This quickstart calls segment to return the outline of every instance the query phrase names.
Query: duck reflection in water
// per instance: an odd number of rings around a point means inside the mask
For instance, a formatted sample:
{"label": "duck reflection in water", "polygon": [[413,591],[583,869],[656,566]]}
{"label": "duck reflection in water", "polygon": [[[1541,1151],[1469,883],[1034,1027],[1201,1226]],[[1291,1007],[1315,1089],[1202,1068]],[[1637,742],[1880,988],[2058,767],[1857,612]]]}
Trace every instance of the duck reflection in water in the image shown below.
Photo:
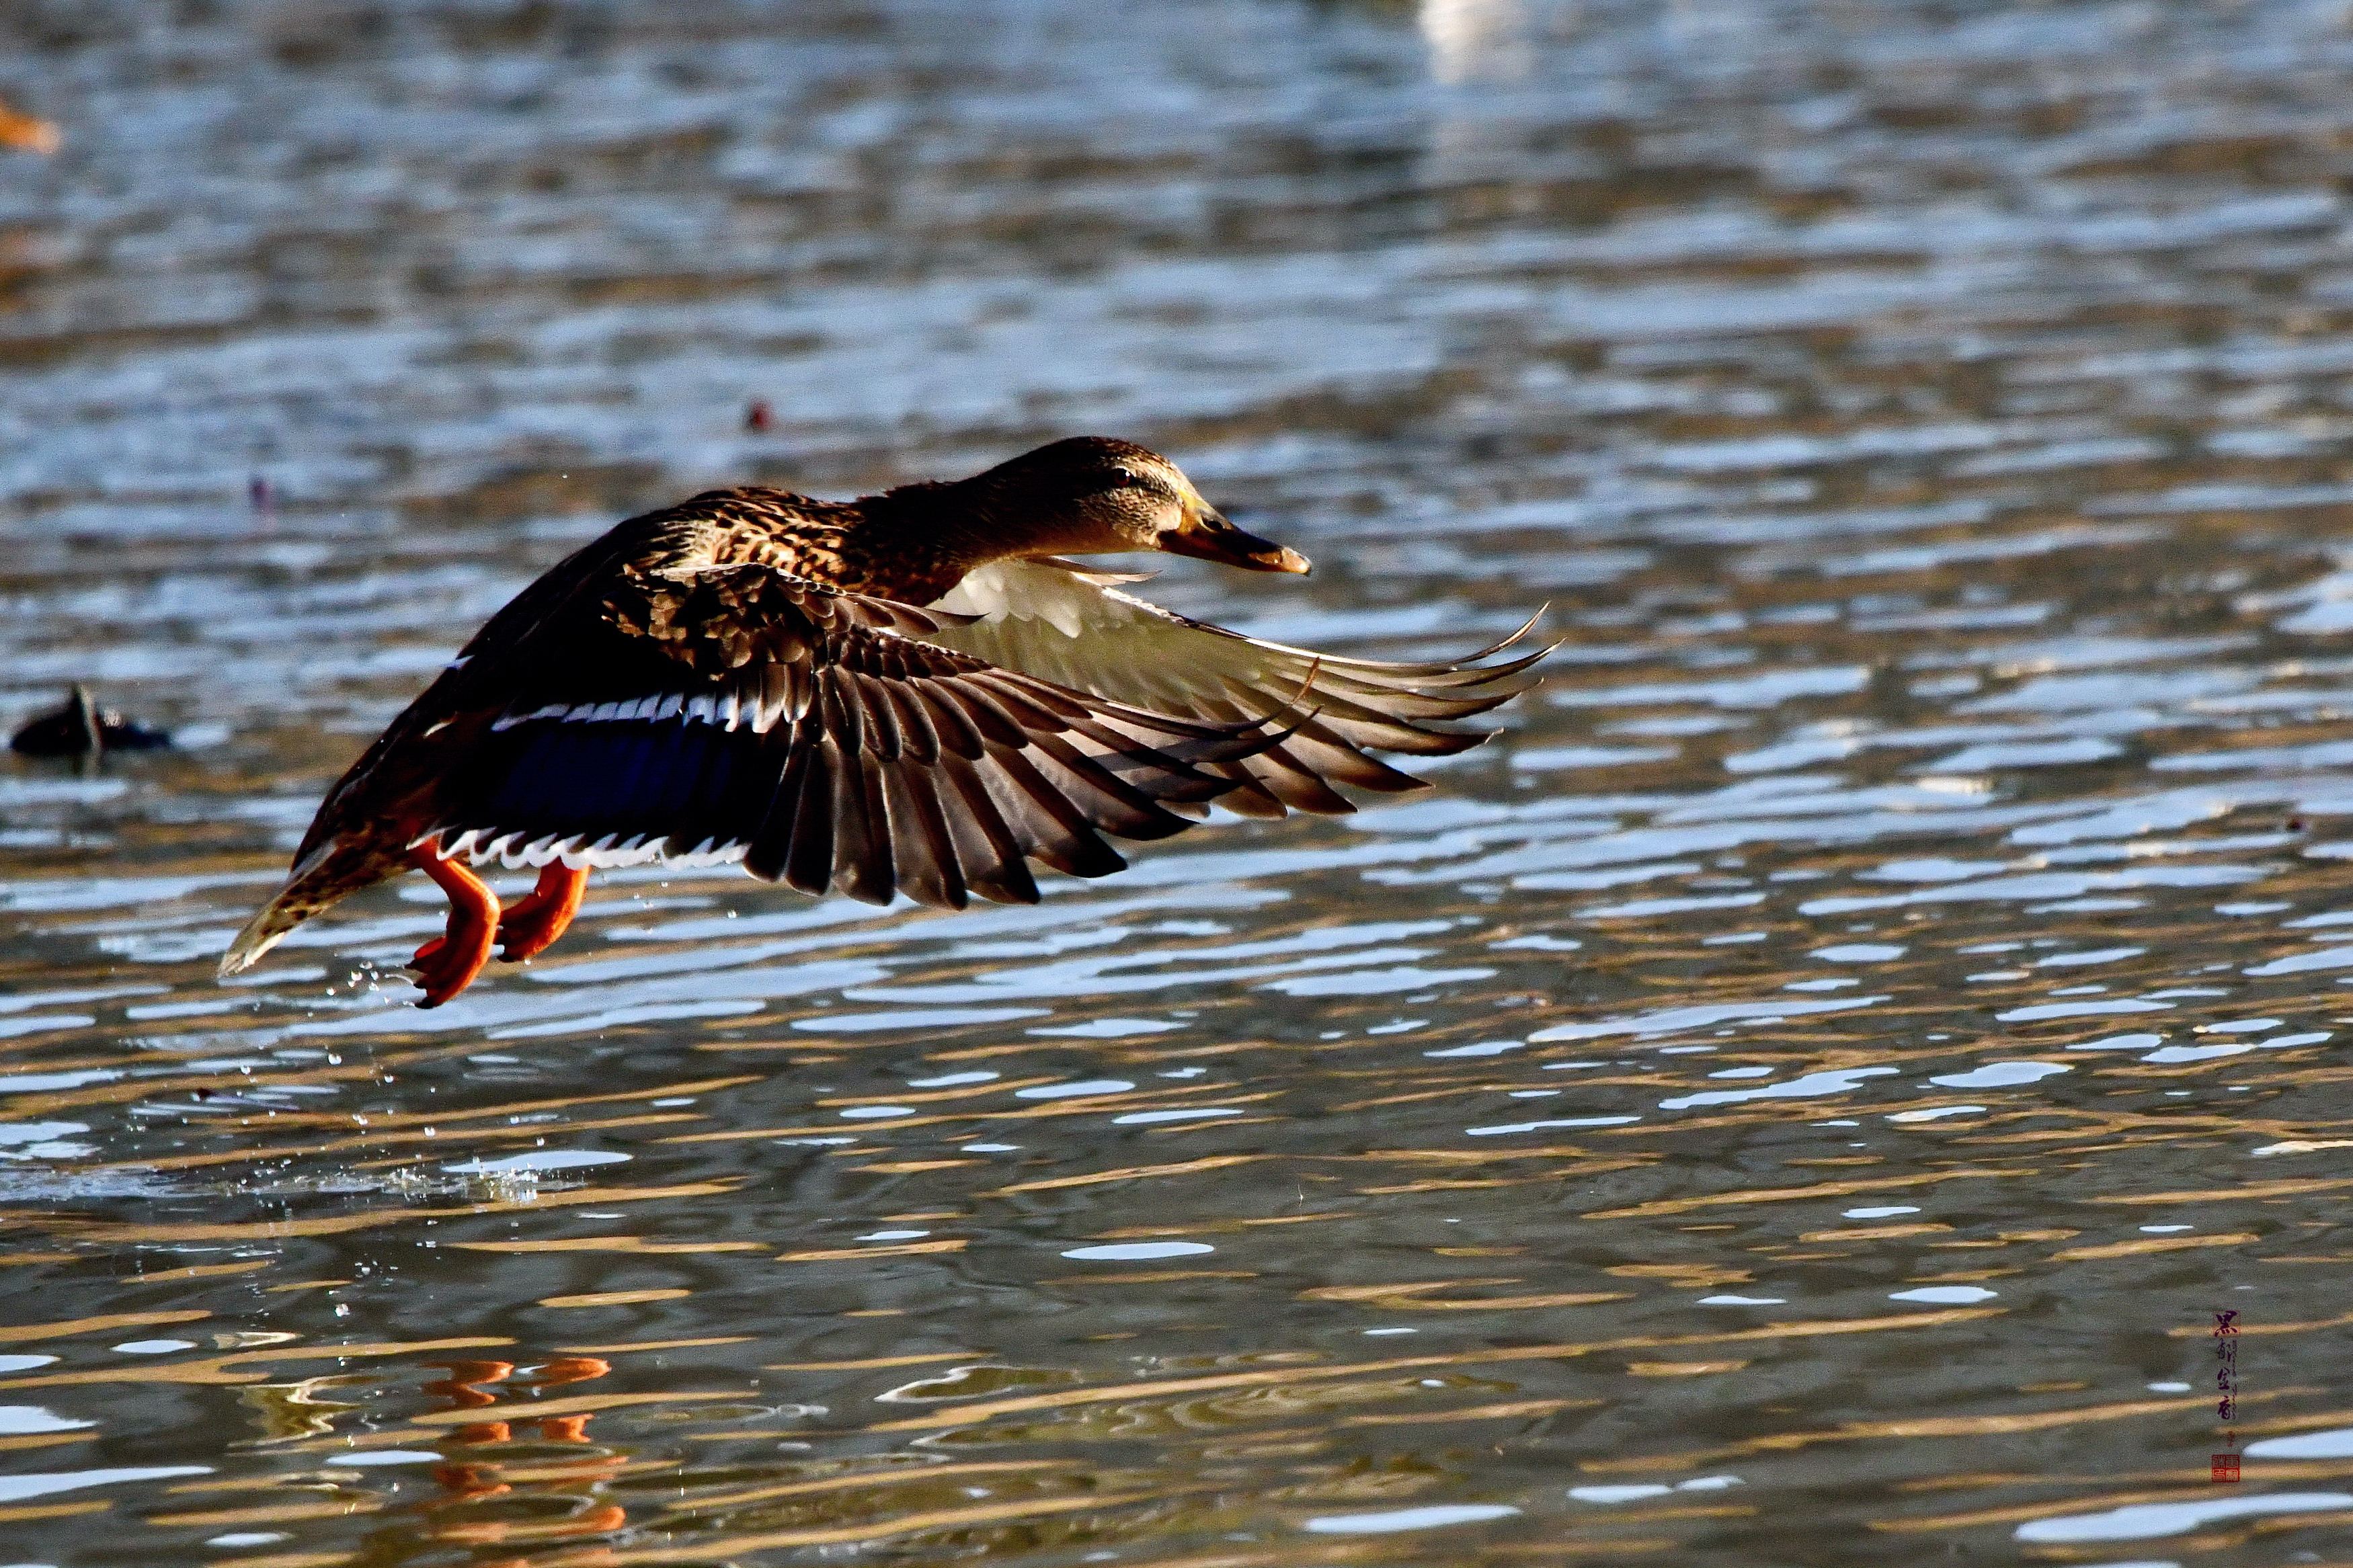
{"label": "duck reflection in water", "polygon": [[[470,1422],[455,1427],[448,1445],[461,1450],[513,1443],[516,1426],[536,1426],[541,1443],[585,1446],[578,1460],[532,1453],[524,1468],[512,1462],[523,1457],[453,1459],[430,1472],[443,1494],[416,1506],[431,1520],[427,1531],[436,1541],[478,1545],[493,1545],[610,1533],[627,1522],[623,1508],[598,1500],[584,1489],[624,1468],[625,1458],[592,1445],[586,1430],[594,1415],[576,1413],[532,1417],[529,1403],[501,1402],[485,1386],[507,1383],[516,1370],[514,1363],[491,1361],[458,1361],[425,1363],[449,1375],[425,1384],[425,1391],[449,1400],[449,1410],[498,1410],[508,1418]],[[522,1387],[536,1391],[604,1377],[611,1363],[596,1357],[559,1356],[541,1364]],[[462,1512],[501,1498],[512,1499],[496,1510],[506,1517],[468,1517]],[[480,1568],[521,1568],[526,1558],[510,1558],[484,1563]],[[525,1480],[538,1489],[518,1494],[512,1474],[527,1467]]]}
{"label": "duck reflection in water", "polygon": [[[1528,630],[1461,660],[1409,663],[1325,658],[1179,616],[1118,590],[1134,575],[1091,571],[1062,556],[1152,550],[1260,572],[1306,574],[1305,557],[1234,526],[1165,458],[1124,441],[1085,437],[1053,443],[959,482],[914,484],[840,504],[757,487],[714,491],[627,521],[552,569],[495,616],[333,787],[301,842],[286,886],[239,933],[219,964],[224,977],[248,968],[305,919],[414,866],[450,898],[448,929],[413,959],[429,1008],[463,992],[492,954],[522,962],[556,942],[578,910],[591,869],[649,863],[692,867],[730,862],[807,893],[948,908],[1039,900],[1029,861],[1082,878],[1125,866],[1105,838],[1161,839],[1205,817],[1211,800],[1250,816],[1353,811],[1335,784],[1381,793],[1425,787],[1367,752],[1445,756],[1488,737],[1430,725],[1490,710],[1524,689],[1512,681],[1544,651],[1482,664]],[[468,867],[491,860],[542,869],[533,891],[506,909]]]}

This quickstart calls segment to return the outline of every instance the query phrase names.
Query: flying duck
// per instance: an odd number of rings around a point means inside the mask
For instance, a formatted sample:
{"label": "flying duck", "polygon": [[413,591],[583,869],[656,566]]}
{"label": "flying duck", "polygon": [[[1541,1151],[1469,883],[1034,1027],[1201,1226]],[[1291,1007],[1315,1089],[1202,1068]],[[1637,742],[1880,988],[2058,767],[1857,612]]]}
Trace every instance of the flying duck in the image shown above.
{"label": "flying duck", "polygon": [[[522,962],[556,942],[579,909],[590,870],[651,862],[692,867],[739,861],[752,876],[882,905],[900,894],[934,908],[1039,900],[1029,861],[1084,878],[1124,868],[1103,837],[1155,840],[1190,826],[1214,799],[1246,816],[1353,811],[1335,783],[1381,793],[1427,787],[1366,752],[1451,755],[1489,736],[1425,726],[1492,710],[1522,689],[1508,682],[1542,653],[1481,664],[1527,631],[1461,661],[1408,664],[1326,658],[1179,616],[1118,590],[1136,575],[1087,571],[1063,555],[1155,550],[1256,571],[1306,574],[1305,557],[1235,527],[1166,458],[1125,441],[1084,437],[1055,442],[959,482],[912,484],[842,504],[755,486],[712,491],[626,521],[551,569],[495,615],[330,791],[296,853],[286,885],[239,932],[218,965],[223,977],[248,968],[297,925],[350,895],[415,867],[448,893],[448,928],[413,958],[427,1008],[463,992],[492,954]],[[541,868],[534,890],[505,909],[467,863]]]}

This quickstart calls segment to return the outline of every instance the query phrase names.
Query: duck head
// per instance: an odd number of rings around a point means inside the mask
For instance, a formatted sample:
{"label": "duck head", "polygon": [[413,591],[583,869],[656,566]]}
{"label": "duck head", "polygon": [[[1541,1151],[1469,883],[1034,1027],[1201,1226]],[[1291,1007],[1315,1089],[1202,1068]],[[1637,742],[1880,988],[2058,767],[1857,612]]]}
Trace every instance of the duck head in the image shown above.
{"label": "duck head", "polygon": [[989,510],[1037,535],[1023,554],[1083,554],[1148,550],[1207,560],[1248,570],[1306,574],[1312,563],[1297,552],[1238,529],[1204,498],[1174,462],[1143,447],[1112,438],[1089,437],[1061,440],[1014,458],[977,478],[991,491]]}

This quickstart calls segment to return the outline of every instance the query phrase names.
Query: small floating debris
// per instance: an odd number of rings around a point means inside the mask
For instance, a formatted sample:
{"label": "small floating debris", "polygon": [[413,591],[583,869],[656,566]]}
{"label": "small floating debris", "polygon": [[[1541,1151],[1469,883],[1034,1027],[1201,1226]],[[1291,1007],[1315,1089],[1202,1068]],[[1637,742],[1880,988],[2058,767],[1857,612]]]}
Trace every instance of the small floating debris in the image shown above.
{"label": "small floating debris", "polygon": [[767,433],[772,427],[773,419],[770,403],[764,399],[754,399],[748,404],[744,419],[744,427],[748,433]]}
{"label": "small floating debris", "polygon": [[75,684],[62,707],[27,721],[11,738],[10,748],[23,755],[47,757],[85,756],[94,758],[110,751],[144,751],[169,747],[172,742],[169,732],[134,723],[117,710],[98,706],[83,685]]}
{"label": "small floating debris", "polygon": [[54,123],[23,112],[0,100],[0,147],[47,155],[58,151],[62,143],[62,133]]}

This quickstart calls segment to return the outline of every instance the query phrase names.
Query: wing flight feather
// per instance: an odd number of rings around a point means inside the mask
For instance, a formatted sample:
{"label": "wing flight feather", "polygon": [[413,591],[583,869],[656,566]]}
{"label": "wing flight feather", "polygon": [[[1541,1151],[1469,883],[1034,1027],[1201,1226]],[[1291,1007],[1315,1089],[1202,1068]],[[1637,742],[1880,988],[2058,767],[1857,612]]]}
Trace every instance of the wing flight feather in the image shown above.
{"label": "wing flight feather", "polygon": [[448,853],[527,865],[742,862],[749,872],[800,889],[884,904],[900,892],[926,904],[962,909],[971,898],[1033,903],[1039,895],[1027,861],[1092,878],[1125,865],[1105,836],[1150,840],[1181,830],[1202,803],[1238,786],[1221,770],[1281,740],[1266,709],[1214,720],[1169,717],[913,638],[952,630],[965,616],[842,594],[763,566],[729,565],[664,573],[628,567],[547,622],[546,637],[562,656],[520,661],[527,676],[463,720],[479,732],[442,791],[428,839]]}
{"label": "wing flight feather", "polygon": [[[1490,732],[1430,727],[1488,711],[1526,688],[1515,679],[1550,648],[1485,664],[1526,636],[1534,620],[1507,638],[1460,660],[1394,662],[1330,657],[1246,636],[1174,614],[1110,585],[1137,580],[1129,574],[1090,573],[1067,562],[1005,561],[975,571],[925,613],[951,612],[955,623],[911,636],[1076,691],[1205,724],[1233,725],[1294,703],[1311,712],[1280,741],[1243,757],[1201,762],[1197,770],[1232,785],[1219,802],[1243,815],[1281,816],[1290,810],[1335,815],[1356,809],[1334,784],[1387,794],[1426,787],[1423,782],[1366,753],[1374,749],[1427,757],[1454,754],[1483,742]],[[1200,802],[1169,799],[1163,809],[1198,816]]]}

